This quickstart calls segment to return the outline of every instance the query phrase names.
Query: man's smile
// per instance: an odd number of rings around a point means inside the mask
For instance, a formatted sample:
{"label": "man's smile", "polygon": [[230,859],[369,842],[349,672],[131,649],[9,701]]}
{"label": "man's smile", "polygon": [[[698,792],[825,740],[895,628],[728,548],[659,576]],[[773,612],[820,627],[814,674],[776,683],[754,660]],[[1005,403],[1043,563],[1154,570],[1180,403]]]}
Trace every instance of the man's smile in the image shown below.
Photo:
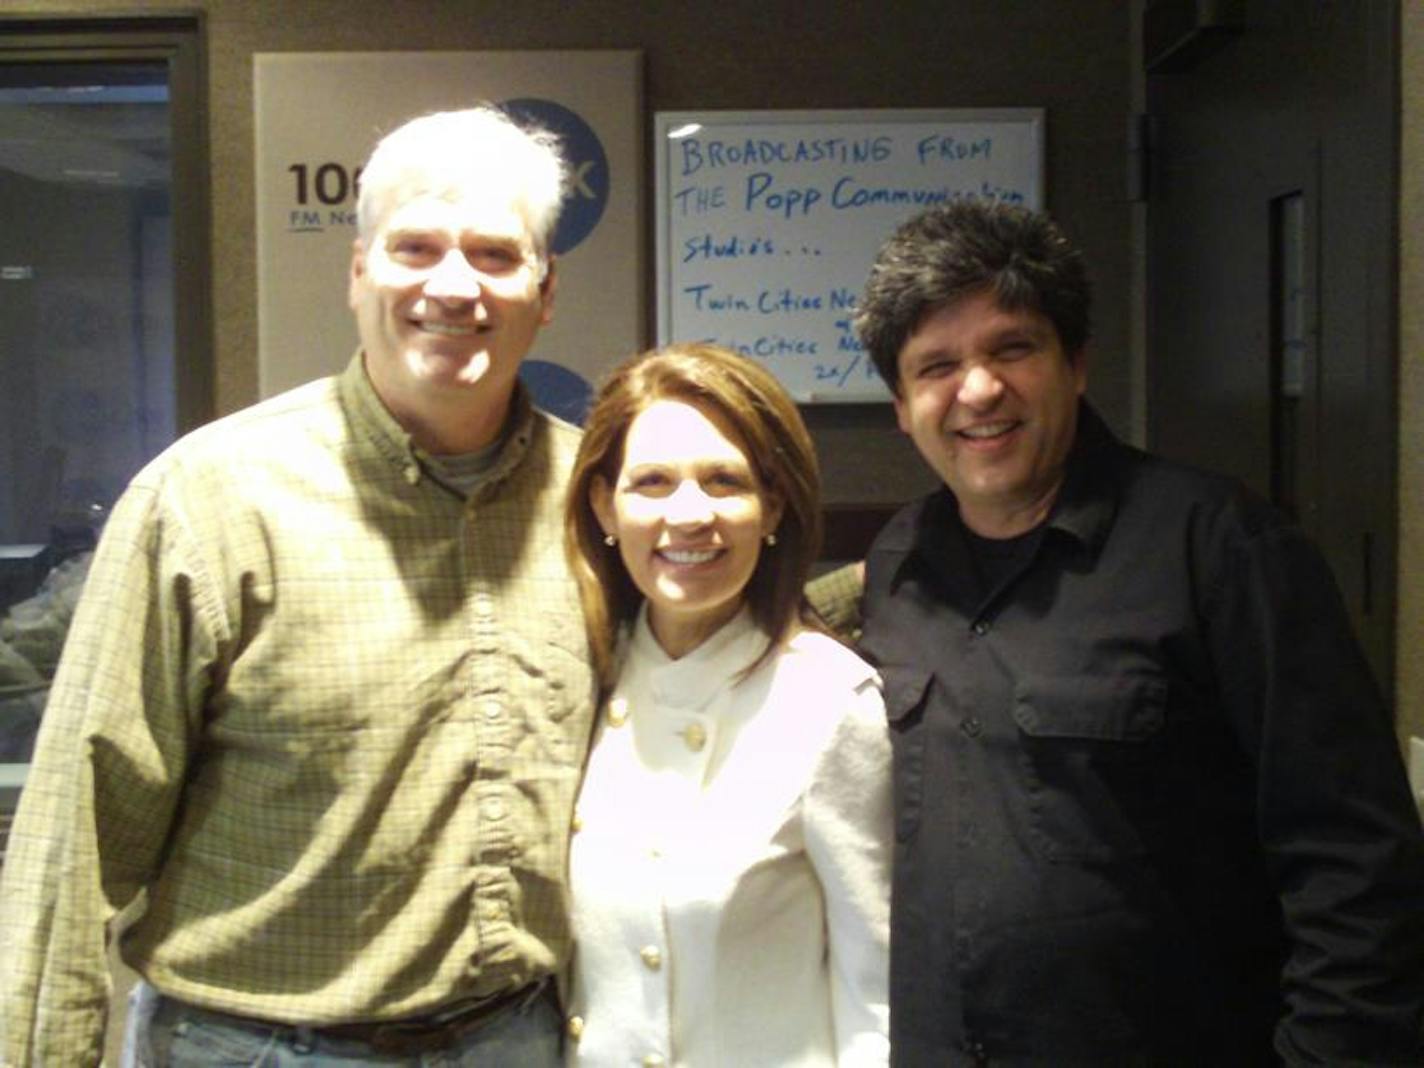
{"label": "man's smile", "polygon": [[954,432],[957,436],[973,441],[986,441],[995,440],[1003,437],[1023,425],[1021,420],[997,420],[958,429]]}
{"label": "man's smile", "polygon": [[412,325],[422,332],[452,337],[464,337],[473,336],[487,331],[491,327],[486,323],[455,323],[439,321],[419,320],[413,320]]}

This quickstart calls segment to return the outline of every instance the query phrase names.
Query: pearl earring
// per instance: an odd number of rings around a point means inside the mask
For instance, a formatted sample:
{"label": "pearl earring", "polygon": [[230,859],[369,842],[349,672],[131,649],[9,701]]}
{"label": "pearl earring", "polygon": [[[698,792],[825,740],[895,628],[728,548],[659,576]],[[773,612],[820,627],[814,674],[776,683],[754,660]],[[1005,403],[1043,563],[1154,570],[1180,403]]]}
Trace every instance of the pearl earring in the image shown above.
{"label": "pearl earring", "polygon": [[603,540],[604,544],[609,547],[613,547],[617,545],[618,540],[616,535],[610,532],[604,535]]}
{"label": "pearl earring", "polygon": [[775,547],[777,543],[777,538],[774,532],[768,532],[764,538],[764,543],[768,548]]}

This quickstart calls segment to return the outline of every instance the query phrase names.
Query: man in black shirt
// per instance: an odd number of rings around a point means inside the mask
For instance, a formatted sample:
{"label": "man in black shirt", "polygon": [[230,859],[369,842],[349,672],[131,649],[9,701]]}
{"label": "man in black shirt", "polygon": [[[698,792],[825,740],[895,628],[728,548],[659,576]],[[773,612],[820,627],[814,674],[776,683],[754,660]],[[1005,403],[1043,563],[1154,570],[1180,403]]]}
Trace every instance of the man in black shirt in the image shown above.
{"label": "man in black shirt", "polygon": [[896,1064],[1424,1064],[1424,844],[1386,710],[1321,556],[1283,516],[1229,480],[1179,467],[1120,444],[1084,400],[1090,293],[1082,257],[1044,215],[966,201],[934,209],[905,224],[880,251],[855,325],[893,395],[898,421],[945,486],[902,511],[878,537],[867,559],[862,646],[881,667],[893,730],[897,815],[892,957],[892,1039]]}

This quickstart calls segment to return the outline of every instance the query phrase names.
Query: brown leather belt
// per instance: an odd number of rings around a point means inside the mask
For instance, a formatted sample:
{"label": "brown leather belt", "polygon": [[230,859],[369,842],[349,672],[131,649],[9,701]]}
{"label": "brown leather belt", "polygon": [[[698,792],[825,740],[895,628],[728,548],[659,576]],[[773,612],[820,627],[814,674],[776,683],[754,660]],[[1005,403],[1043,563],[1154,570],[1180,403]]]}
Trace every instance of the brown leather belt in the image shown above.
{"label": "brown leather belt", "polygon": [[422,1017],[392,1021],[330,1025],[312,1028],[313,1033],[324,1038],[363,1044],[378,1052],[394,1055],[409,1055],[445,1049],[462,1037],[508,1011],[521,1011],[543,996],[553,996],[553,983],[547,978],[510,993],[497,995],[443,1012]]}

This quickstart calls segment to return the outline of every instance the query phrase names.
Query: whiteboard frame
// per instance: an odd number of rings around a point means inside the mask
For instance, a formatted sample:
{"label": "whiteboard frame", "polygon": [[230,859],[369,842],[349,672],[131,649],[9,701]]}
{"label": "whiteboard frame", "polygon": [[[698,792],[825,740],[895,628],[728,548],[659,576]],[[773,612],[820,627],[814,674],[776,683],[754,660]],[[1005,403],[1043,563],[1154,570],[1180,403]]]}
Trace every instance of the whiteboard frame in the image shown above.
{"label": "whiteboard frame", "polygon": [[[855,127],[867,125],[946,123],[1008,124],[1029,127],[1037,157],[1037,167],[1033,183],[1038,211],[1046,207],[1045,107],[1009,107],[1001,108],[935,109],[852,109],[655,111],[653,129],[655,240],[656,339],[659,347],[671,344],[672,297],[672,264],[670,243],[672,198],[669,152],[665,150],[669,131],[692,122],[706,128],[720,125],[774,128],[794,124]],[[891,399],[888,389],[882,396],[856,392],[800,395],[795,398],[799,404],[839,404],[885,403]]]}

